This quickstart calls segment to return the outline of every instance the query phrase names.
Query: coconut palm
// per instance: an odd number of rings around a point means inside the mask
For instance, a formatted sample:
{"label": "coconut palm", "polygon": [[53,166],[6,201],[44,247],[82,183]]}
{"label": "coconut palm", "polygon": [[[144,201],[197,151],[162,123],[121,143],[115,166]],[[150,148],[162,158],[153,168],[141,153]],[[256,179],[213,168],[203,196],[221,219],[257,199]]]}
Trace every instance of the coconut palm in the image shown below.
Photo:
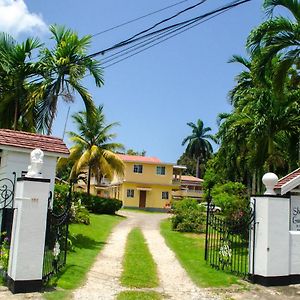
{"label": "coconut palm", "polygon": [[192,128],[192,134],[186,137],[182,142],[183,147],[187,142],[186,152],[188,156],[196,158],[197,162],[196,169],[196,177],[200,178],[200,163],[207,160],[211,155],[213,153],[213,149],[211,144],[209,140],[216,141],[215,137],[208,133],[212,129],[209,127],[205,127],[202,120],[198,119],[195,125],[192,121],[186,124]]}
{"label": "coconut palm", "polygon": [[[109,179],[112,179],[115,173],[122,175],[124,171],[124,165],[122,161],[115,152],[115,151],[123,149],[123,144],[110,142],[117,136],[109,131],[119,123],[113,123],[106,125],[103,111],[103,107],[102,105],[96,108],[95,114],[91,117],[87,112],[81,112],[77,113],[72,116],[74,122],[77,127],[78,133],[73,132],[69,132],[70,139],[74,144],[70,150],[70,157],[67,159],[72,162],[73,166],[70,175],[70,179],[76,178],[82,171],[87,170],[87,193],[90,194],[90,189],[91,173],[98,174],[98,178],[104,176]],[[64,164],[66,160],[61,160],[59,164],[60,169]]]}
{"label": "coconut palm", "polygon": [[74,101],[74,93],[78,93],[84,102],[86,110],[89,114],[95,113],[95,109],[92,98],[87,89],[82,85],[81,80],[89,73],[95,81],[96,86],[100,86],[103,84],[102,69],[99,62],[87,56],[87,50],[91,41],[91,35],[86,35],[81,38],[73,31],[62,26],[52,25],[49,30],[52,34],[52,38],[56,43],[53,49],[44,49],[41,53],[38,65],[40,74],[45,78],[41,83],[37,84],[38,86],[33,96],[34,101],[31,104],[37,112],[37,129],[41,131],[46,128],[49,135],[51,133],[53,122],[57,112],[58,99],[61,98],[65,101]]}
{"label": "coconut palm", "polygon": [[27,101],[31,91],[30,80],[37,74],[35,64],[29,62],[32,52],[40,48],[41,44],[38,39],[27,38],[23,43],[18,43],[8,34],[0,33],[0,78],[0,124],[2,128],[7,128],[27,130],[31,131],[34,130],[34,123],[32,118],[27,115]]}
{"label": "coconut palm", "polygon": [[[256,61],[255,67],[258,75],[262,79],[267,66],[275,56],[281,55],[280,62],[274,72],[274,87],[277,92],[282,92],[284,87],[285,79],[289,71],[292,66],[299,69],[300,39],[299,33],[300,29],[300,2],[297,0],[265,0],[263,5],[268,15],[272,16],[275,8],[282,7],[288,10],[295,20],[280,16],[271,18],[263,23],[251,32],[247,42],[247,46]],[[298,78],[297,83],[299,88],[299,77],[295,76]]]}

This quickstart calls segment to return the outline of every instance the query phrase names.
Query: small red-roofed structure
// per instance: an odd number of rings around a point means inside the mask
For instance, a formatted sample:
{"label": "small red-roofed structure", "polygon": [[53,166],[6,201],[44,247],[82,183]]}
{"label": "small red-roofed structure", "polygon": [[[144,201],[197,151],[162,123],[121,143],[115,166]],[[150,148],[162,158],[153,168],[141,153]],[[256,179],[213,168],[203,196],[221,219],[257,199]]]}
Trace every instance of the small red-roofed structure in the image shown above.
{"label": "small red-roofed structure", "polygon": [[15,172],[17,177],[20,177],[26,173],[30,164],[30,155],[31,151],[37,148],[41,149],[44,153],[44,162],[42,172],[43,177],[51,180],[50,185],[50,190],[53,191],[55,178],[55,174],[57,159],[60,157],[69,157],[69,151],[62,139],[56,137],[20,131],[16,131],[7,129],[0,129],[0,178],[13,178],[13,172]]}

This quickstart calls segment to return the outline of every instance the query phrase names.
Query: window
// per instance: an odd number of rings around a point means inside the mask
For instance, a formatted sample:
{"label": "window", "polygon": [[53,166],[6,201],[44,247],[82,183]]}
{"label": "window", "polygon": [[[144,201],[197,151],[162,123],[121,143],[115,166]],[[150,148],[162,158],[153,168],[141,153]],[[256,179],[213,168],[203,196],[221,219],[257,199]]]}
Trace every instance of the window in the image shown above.
{"label": "window", "polygon": [[134,198],[134,190],[132,189],[127,189],[127,197],[130,198]]}
{"label": "window", "polygon": [[169,192],[162,192],[162,199],[169,199]]}
{"label": "window", "polygon": [[156,169],[156,174],[159,175],[165,175],[165,166],[157,166]]}
{"label": "window", "polygon": [[133,172],[136,173],[143,173],[143,165],[134,165]]}

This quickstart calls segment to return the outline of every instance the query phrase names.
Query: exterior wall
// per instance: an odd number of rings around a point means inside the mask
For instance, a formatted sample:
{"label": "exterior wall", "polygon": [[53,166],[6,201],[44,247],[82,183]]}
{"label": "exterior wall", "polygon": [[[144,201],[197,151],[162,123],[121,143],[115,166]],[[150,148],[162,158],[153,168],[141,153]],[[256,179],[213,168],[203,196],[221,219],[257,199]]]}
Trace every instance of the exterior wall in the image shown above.
{"label": "exterior wall", "polygon": [[[125,162],[125,168],[124,177],[125,181],[130,182],[134,182],[152,184],[160,184],[165,185],[172,184],[173,174],[173,166],[171,165],[157,164],[150,164],[135,162],[137,163],[131,162]],[[165,168],[165,175],[157,175],[156,172],[156,167],[159,166],[164,166]],[[134,165],[143,165],[143,173],[134,173],[133,171]]]}
{"label": "exterior wall", "polygon": [[[145,207],[148,208],[158,208],[162,209],[165,208],[165,205],[170,202],[171,198],[172,187],[170,186],[154,185],[147,185],[147,188],[151,189],[151,190],[146,191],[146,203]],[[124,207],[139,207],[140,191],[138,188],[140,188],[139,184],[128,183],[124,182],[122,185],[121,189],[120,198],[123,202]],[[133,198],[127,197],[127,190],[129,189],[133,189],[134,191],[134,196]],[[169,199],[162,199],[162,192],[168,192],[169,194]]]}
{"label": "exterior wall", "polygon": [[[13,172],[16,172],[17,178],[21,177],[22,171],[27,171],[28,165],[30,165],[30,150],[27,152],[22,152],[3,150],[1,154],[0,178],[8,178],[13,179]],[[44,158],[44,162],[42,170],[43,178],[50,179],[50,191],[53,192],[54,188],[55,174],[57,158],[53,156],[48,156],[45,152]]]}

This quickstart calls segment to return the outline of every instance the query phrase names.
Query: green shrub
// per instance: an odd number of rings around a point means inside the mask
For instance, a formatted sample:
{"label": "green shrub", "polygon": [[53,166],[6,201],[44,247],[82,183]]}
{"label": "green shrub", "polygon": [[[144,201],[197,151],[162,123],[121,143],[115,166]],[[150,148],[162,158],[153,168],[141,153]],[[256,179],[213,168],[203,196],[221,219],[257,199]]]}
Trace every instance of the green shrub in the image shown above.
{"label": "green shrub", "polygon": [[174,202],[174,215],[172,218],[172,229],[177,231],[184,232],[190,232],[201,233],[205,231],[205,209],[203,206],[199,206],[195,199],[186,198],[180,201]]}
{"label": "green shrub", "polygon": [[93,195],[89,195],[89,196],[85,193],[79,192],[81,193],[76,193],[76,197],[81,200],[81,203],[85,205],[88,210],[93,213],[100,214],[115,214],[115,212],[119,210],[122,206],[122,201],[118,200],[119,199],[102,198],[98,196]]}
{"label": "green shrub", "polygon": [[214,204],[222,208],[222,213],[227,220],[234,220],[238,221],[246,217],[249,212],[249,199],[246,188],[242,183],[236,182],[228,182],[224,184],[219,184],[215,185],[211,192]]}
{"label": "green shrub", "polygon": [[[94,195],[89,195],[83,192],[72,192],[72,202],[76,213],[80,215],[74,218],[77,219],[76,223],[81,219],[85,220],[85,216],[88,214],[84,207],[90,212],[98,214],[113,214],[117,211],[122,207],[122,201],[118,200],[119,199],[102,198],[98,196]],[[54,211],[58,212],[62,211],[65,205],[69,190],[69,186],[64,184],[55,184],[55,195],[54,199],[55,199],[53,206]],[[84,221],[79,223],[85,223]]]}
{"label": "green shrub", "polygon": [[89,225],[90,223],[90,219],[89,212],[86,207],[82,205],[80,200],[76,201],[78,202],[72,202],[72,203],[70,211],[70,222],[73,223],[79,223]]}
{"label": "green shrub", "polygon": [[[71,200],[70,217],[70,223],[79,223],[89,225],[90,221],[89,212],[81,202],[80,200],[76,198],[76,192],[75,194],[73,191]],[[65,208],[67,203],[67,199],[69,191],[69,185],[65,184],[57,184],[55,185],[54,194],[53,209],[54,213],[58,214],[63,212]]]}

